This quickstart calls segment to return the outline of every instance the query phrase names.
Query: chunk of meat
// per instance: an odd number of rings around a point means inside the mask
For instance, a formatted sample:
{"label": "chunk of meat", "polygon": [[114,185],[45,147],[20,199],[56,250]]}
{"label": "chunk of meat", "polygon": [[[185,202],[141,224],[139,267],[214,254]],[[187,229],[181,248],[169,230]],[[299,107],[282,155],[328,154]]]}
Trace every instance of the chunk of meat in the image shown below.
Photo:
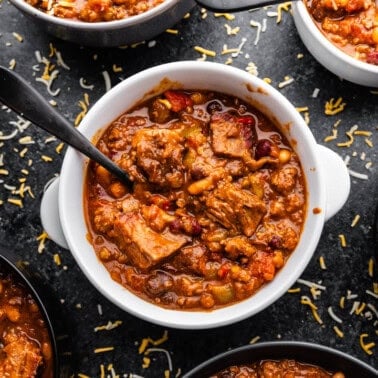
{"label": "chunk of meat", "polygon": [[94,229],[98,232],[106,234],[110,232],[113,228],[114,221],[119,213],[119,211],[115,205],[115,203],[109,201],[103,200],[99,201],[95,209],[93,219],[93,223]]}
{"label": "chunk of meat", "polygon": [[242,235],[240,235],[235,237],[229,238],[223,241],[222,244],[223,244],[228,257],[234,260],[241,256],[246,256],[248,257],[252,255],[256,252],[256,248],[251,244],[248,238]]}
{"label": "chunk of meat", "polygon": [[38,370],[44,361],[38,344],[31,340],[24,334],[18,331],[14,328],[4,336],[4,347],[1,352],[3,356],[0,357],[0,376],[8,378],[32,378],[37,377]]}
{"label": "chunk of meat", "polygon": [[167,231],[159,234],[149,227],[147,223],[139,213],[126,213],[117,218],[114,224],[114,232],[121,248],[127,255],[134,265],[145,270],[150,268],[158,264],[168,257],[172,255],[180,249],[185,244],[191,239],[181,234],[177,235],[171,233]]}
{"label": "chunk of meat", "polygon": [[164,129],[149,128],[137,131],[132,140],[132,147],[135,152],[135,162],[139,170],[145,175],[149,182],[159,185],[163,187],[178,188],[182,186],[184,181],[184,168],[183,164],[184,140],[178,133],[172,130]]}
{"label": "chunk of meat", "polygon": [[284,167],[284,168],[274,172],[271,179],[271,183],[274,189],[280,193],[286,195],[291,192],[294,188],[296,184],[296,180],[298,175],[298,170],[294,167]]}
{"label": "chunk of meat", "polygon": [[142,211],[143,217],[151,228],[156,231],[159,232],[163,231],[165,227],[176,219],[175,216],[171,215],[160,208],[157,205],[153,204],[149,206],[142,206]]}
{"label": "chunk of meat", "polygon": [[205,246],[199,244],[197,245],[188,246],[182,248],[180,252],[174,257],[173,264],[178,270],[185,272],[189,271],[195,274],[200,275],[204,272],[204,266],[207,260],[207,250]]}
{"label": "chunk of meat", "polygon": [[234,229],[240,231],[249,237],[253,235],[262,218],[266,213],[267,211],[265,203],[254,194],[247,190],[239,188],[236,184],[229,183],[225,183],[209,194],[206,199],[206,203],[208,215],[213,217],[227,229]]}
{"label": "chunk of meat", "polygon": [[300,231],[288,220],[282,220],[275,223],[263,223],[259,229],[256,233],[256,241],[269,245],[274,244],[279,239],[279,247],[284,250],[293,251],[298,243]]}
{"label": "chunk of meat", "polygon": [[245,140],[244,135],[244,129],[246,126],[237,122],[236,117],[234,117],[228,113],[222,113],[211,116],[210,128],[212,133],[212,146],[215,153],[230,157],[239,158],[250,153],[249,148],[250,142]]}

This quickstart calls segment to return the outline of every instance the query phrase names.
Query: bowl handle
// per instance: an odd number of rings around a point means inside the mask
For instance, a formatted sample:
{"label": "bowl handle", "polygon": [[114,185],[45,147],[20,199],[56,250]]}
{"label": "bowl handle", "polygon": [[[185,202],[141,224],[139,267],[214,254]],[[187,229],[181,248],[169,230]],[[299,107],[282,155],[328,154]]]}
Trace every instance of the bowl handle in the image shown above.
{"label": "bowl handle", "polygon": [[61,225],[59,213],[58,197],[59,191],[59,176],[49,183],[50,184],[46,187],[42,198],[40,210],[40,214],[42,225],[44,229],[47,233],[50,239],[60,246],[64,248],[68,249],[68,245]]}
{"label": "bowl handle", "polygon": [[327,221],[341,209],[345,203],[349,195],[350,189],[350,177],[346,165],[342,159],[337,153],[326,147],[318,144],[318,153],[322,169],[325,177],[326,191],[326,199],[325,220]]}

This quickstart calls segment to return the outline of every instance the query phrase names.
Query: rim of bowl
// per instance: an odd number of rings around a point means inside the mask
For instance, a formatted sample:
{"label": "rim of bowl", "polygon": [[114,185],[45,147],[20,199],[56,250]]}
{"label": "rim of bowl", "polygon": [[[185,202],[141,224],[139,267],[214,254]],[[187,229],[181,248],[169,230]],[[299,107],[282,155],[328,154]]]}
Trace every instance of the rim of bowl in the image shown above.
{"label": "rim of bowl", "polygon": [[[325,209],[326,193],[325,182],[315,148],[310,148],[317,145],[314,137],[301,116],[283,95],[264,81],[237,68],[218,63],[191,61],[181,61],[156,66],[140,72],[122,81],[105,94],[90,110],[79,126],[79,130],[91,139],[122,114],[132,108],[134,104],[125,105],[119,114],[114,113],[110,122],[104,125],[99,125],[95,131],[89,129],[98,120],[96,113],[108,106],[111,99],[124,97],[125,89],[147,80],[149,89],[142,94],[148,93],[165,78],[173,75],[172,81],[177,82],[174,75],[187,75],[190,70],[199,71],[205,78],[208,73],[225,75],[221,80],[229,80],[229,74],[234,84],[236,76],[241,84],[252,83],[257,94],[274,96],[275,105],[280,105],[290,117],[290,122],[297,124],[306,139],[301,144],[311,165],[306,173],[307,194],[309,194],[309,180],[315,180],[317,184],[316,192],[312,192],[308,199],[305,223],[307,232],[302,232],[297,248],[292,254],[303,248],[301,255],[297,252],[296,256],[300,256],[300,264],[294,263],[290,257],[284,268],[280,270],[273,281],[265,285],[250,297],[240,302],[211,311],[170,310],[143,300],[120,284],[112,280],[109,273],[98,258],[92,246],[86,238],[72,235],[72,229],[80,228],[84,221],[85,236],[87,232],[82,201],[83,193],[83,182],[80,183],[80,197],[73,200],[79,189],[73,191],[72,174],[82,176],[86,167],[85,158],[72,148],[68,148],[62,165],[58,201],[61,224],[70,249],[78,264],[95,288],[120,308],[138,317],[153,323],[175,328],[192,329],[214,328],[240,321],[265,309],[283,295],[296,281],[309,263],[320,237],[324,223],[324,210],[319,214],[313,214],[312,209],[317,206]],[[86,252],[91,253],[92,259],[96,260],[95,267],[89,267]],[[74,214],[79,207],[84,219],[75,220]],[[275,290],[267,295],[268,286],[273,286]],[[237,84],[233,93],[237,97]],[[301,159],[306,155],[302,152]],[[314,228],[320,232],[313,232]],[[101,278],[101,284],[97,281]],[[251,309],[251,303],[255,306]]]}
{"label": "rim of bowl", "polygon": [[[236,364],[245,364],[251,361],[266,359],[279,359],[288,358],[293,359],[303,363],[314,364],[326,370],[330,368],[324,365],[330,365],[336,357],[340,364],[348,363],[348,367],[352,366],[358,370],[363,369],[364,377],[368,377],[364,374],[376,374],[376,371],[368,364],[346,353],[330,347],[323,345],[305,341],[267,341],[250,345],[246,345],[229,350],[218,354],[201,363],[183,375],[183,378],[196,377],[200,376],[196,374],[213,374],[229,366]],[[324,361],[323,365],[318,360],[315,353],[319,353],[323,357],[328,357],[328,361]],[[254,360],[253,352],[257,352],[258,356]],[[269,354],[273,349],[273,356],[269,356]],[[336,369],[340,368],[337,365]],[[284,357],[285,353],[287,357]]]}
{"label": "rim of bowl", "polygon": [[[301,17],[308,30],[311,34],[320,44],[324,46],[331,55],[335,56],[342,61],[347,64],[361,70],[370,72],[378,75],[378,65],[374,65],[357,59],[353,57],[346,53],[330,41],[322,32],[317,26],[315,22],[308,11],[306,4],[302,1],[293,1],[293,7],[295,7],[298,12],[299,17]],[[294,12],[294,18],[296,17],[296,13]]]}
{"label": "rim of bowl", "polygon": [[24,0],[10,0],[13,4],[26,13],[49,23],[81,30],[101,30],[105,31],[133,25],[138,25],[149,20],[171,8],[181,0],[166,0],[162,3],[140,14],[118,20],[94,22],[88,22],[57,17],[46,13],[36,8],[29,4]]}
{"label": "rim of bowl", "polygon": [[26,286],[26,288],[36,301],[38,305],[40,311],[45,321],[48,332],[50,337],[50,341],[53,355],[53,368],[54,376],[58,377],[59,369],[59,362],[58,349],[56,341],[56,337],[54,331],[53,325],[47,310],[42,300],[37,291],[32,284],[25,274],[12,262],[6,257],[0,254],[0,263],[2,262],[7,266],[5,267],[18,277],[15,279],[21,282],[20,283]]}

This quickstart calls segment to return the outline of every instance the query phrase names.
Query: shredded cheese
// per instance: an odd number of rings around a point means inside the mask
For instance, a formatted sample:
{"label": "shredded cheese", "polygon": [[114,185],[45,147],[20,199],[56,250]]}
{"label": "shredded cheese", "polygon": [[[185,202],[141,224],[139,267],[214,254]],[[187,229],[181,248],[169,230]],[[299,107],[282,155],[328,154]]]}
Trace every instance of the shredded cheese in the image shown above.
{"label": "shredded cheese", "polygon": [[345,248],[347,245],[346,239],[344,234],[339,234],[338,236],[342,247]]}
{"label": "shredded cheese", "polygon": [[111,88],[111,82],[109,74],[107,71],[102,71],[102,75],[105,83],[105,91],[108,92]]}
{"label": "shredded cheese", "polygon": [[330,305],[328,308],[328,312],[331,318],[338,323],[340,323],[341,325],[342,321],[338,316],[337,317],[333,311],[332,307]]}
{"label": "shredded cheese", "polygon": [[323,323],[323,322],[318,313],[317,310],[318,309],[316,305],[312,302],[310,298],[306,296],[302,296],[301,299],[301,304],[303,304],[309,306],[312,312],[314,318],[318,323],[322,325]]}
{"label": "shredded cheese", "polygon": [[342,97],[340,97],[336,100],[336,102],[334,98],[332,98],[326,102],[325,107],[325,114],[328,115],[334,115],[339,113],[343,111],[346,105],[346,103],[341,102],[343,101]]}
{"label": "shredded cheese", "polygon": [[111,351],[115,350],[114,349],[113,345],[108,347],[104,347],[96,348],[94,351],[94,353],[98,354],[99,353],[103,353]]}
{"label": "shredded cheese", "polygon": [[214,17],[218,18],[220,17],[224,17],[226,20],[231,21],[235,19],[235,16],[233,14],[227,13],[214,13]]}
{"label": "shredded cheese", "polygon": [[338,337],[342,338],[344,337],[344,333],[335,325],[334,327],[333,325],[333,328],[335,332]]}
{"label": "shredded cheese", "polygon": [[277,6],[277,18],[276,22],[277,24],[281,22],[282,18],[282,11],[284,11],[288,12],[290,9],[291,5],[291,1],[287,1],[289,2],[282,3]]}
{"label": "shredded cheese", "polygon": [[198,52],[207,56],[214,57],[216,56],[216,52],[212,50],[206,49],[200,46],[194,46],[194,50]]}
{"label": "shredded cheese", "polygon": [[44,231],[38,236],[37,236],[36,240],[39,241],[38,249],[38,253],[42,253],[45,247],[45,242],[47,238],[48,240],[48,234]]}
{"label": "shredded cheese", "polygon": [[111,330],[118,327],[122,324],[122,321],[120,320],[118,320],[114,322],[108,321],[109,322],[105,325],[99,326],[94,328],[95,333],[96,332],[104,330]]}
{"label": "shredded cheese", "polygon": [[249,344],[253,344],[257,343],[260,339],[260,336],[256,336],[250,340]]}
{"label": "shredded cheese", "polygon": [[319,263],[322,270],[326,270],[327,268],[325,263],[324,256],[320,256],[319,259]]}
{"label": "shredded cheese", "polygon": [[367,344],[364,341],[369,335],[365,333],[364,333],[360,335],[359,339],[361,348],[363,349],[363,351],[369,355],[372,355],[373,353],[372,349],[375,347],[375,343],[373,342],[371,342]]}
{"label": "shredded cheese", "polygon": [[262,26],[260,22],[252,20],[251,19],[250,24],[252,27],[256,27],[256,36],[254,42],[255,47],[258,43],[260,38],[260,34],[262,30]]}
{"label": "shredded cheese", "polygon": [[283,88],[287,86],[288,85],[292,84],[294,82],[294,78],[287,76],[286,76],[283,81],[278,84],[278,88],[282,89]]}
{"label": "shredded cheese", "polygon": [[355,227],[359,221],[360,219],[360,215],[359,214],[355,215],[355,216],[351,224],[351,227]]}

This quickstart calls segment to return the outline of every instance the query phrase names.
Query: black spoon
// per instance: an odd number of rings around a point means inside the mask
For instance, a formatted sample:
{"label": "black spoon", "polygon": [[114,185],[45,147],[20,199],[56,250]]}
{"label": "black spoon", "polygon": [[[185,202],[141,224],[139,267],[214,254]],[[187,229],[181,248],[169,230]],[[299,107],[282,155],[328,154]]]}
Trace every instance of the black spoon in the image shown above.
{"label": "black spoon", "polygon": [[286,0],[195,0],[198,4],[212,11],[219,12],[225,12],[223,11],[233,12],[242,11],[254,8],[267,6],[268,5],[278,4],[283,2]]}
{"label": "black spoon", "polygon": [[30,121],[82,153],[105,168],[132,189],[133,184],[128,174],[101,152],[82,134],[61,115],[29,84],[20,76],[7,68],[0,66],[0,101],[24,118]]}

